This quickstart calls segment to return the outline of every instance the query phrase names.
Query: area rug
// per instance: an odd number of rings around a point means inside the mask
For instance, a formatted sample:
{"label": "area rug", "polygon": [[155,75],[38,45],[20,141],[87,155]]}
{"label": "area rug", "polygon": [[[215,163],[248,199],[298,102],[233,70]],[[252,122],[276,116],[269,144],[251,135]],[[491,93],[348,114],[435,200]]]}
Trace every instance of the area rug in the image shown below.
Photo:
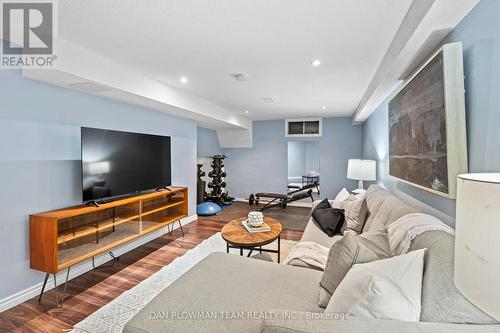
{"label": "area rug", "polygon": [[[98,310],[82,321],[75,325],[71,332],[76,333],[117,333],[121,332],[125,324],[149,302],[162,291],[191,268],[197,263],[210,254],[216,252],[226,252],[226,244],[219,232],[204,241],[194,248],[182,256],[177,258],[171,263],[137,285],[122,294],[115,299]],[[281,240],[281,257],[283,261],[290,250],[290,248],[298,242],[289,240]],[[270,249],[277,249],[277,241],[264,247]],[[231,249],[231,253],[235,255],[239,255],[239,250],[235,249]],[[274,261],[277,259],[276,254],[270,254]]]}
{"label": "area rug", "polygon": [[[311,208],[289,206],[285,209],[277,207],[263,211],[264,215],[277,219],[281,223],[284,230],[304,231],[305,228],[311,215]],[[225,207],[222,213],[218,215],[204,217],[201,219],[220,222],[228,222],[232,220],[243,216],[247,216],[248,212],[257,210],[264,205],[254,206],[256,205],[251,206],[245,202],[236,202],[229,206]]]}

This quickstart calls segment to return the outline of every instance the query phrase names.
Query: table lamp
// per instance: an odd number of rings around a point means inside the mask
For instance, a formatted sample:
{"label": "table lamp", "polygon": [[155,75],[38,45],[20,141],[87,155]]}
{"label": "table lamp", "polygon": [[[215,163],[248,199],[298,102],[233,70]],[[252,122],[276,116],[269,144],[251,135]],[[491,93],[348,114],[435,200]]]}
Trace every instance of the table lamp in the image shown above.
{"label": "table lamp", "polygon": [[465,174],[458,177],[456,212],[455,260],[454,281],[457,289],[474,305],[496,320],[500,320],[500,173],[495,174]]}
{"label": "table lamp", "polygon": [[348,159],[348,165],[347,178],[351,179],[358,180],[358,190],[363,190],[364,188],[363,181],[376,181],[376,161],[372,160],[352,159]]}

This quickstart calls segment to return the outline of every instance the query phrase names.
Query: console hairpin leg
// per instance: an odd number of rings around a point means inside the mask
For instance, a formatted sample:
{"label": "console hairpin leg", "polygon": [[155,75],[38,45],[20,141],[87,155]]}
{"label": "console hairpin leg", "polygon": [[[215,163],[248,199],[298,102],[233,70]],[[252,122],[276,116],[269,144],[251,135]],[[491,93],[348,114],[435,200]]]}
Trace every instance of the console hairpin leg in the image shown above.
{"label": "console hairpin leg", "polygon": [[65,300],[67,287],[69,279],[70,266],[69,268],[68,266],[66,276],[66,280],[64,284],[64,287],[62,295],[61,300],[59,300],[58,293],[58,289],[56,277],[56,274],[53,274],[54,281],[55,299],[56,305],[59,309],[60,308],[63,306]]}
{"label": "console hairpin leg", "polygon": [[40,303],[46,286],[48,279],[50,275],[49,273],[46,273],[43,284],[41,292],[39,296],[38,302]]}
{"label": "console hairpin leg", "polygon": [[[174,226],[175,222],[171,224],[169,224],[167,225],[167,229],[170,236],[171,236],[174,230]],[[182,233],[183,238],[184,237],[184,233],[183,228],[181,222],[181,220],[178,220],[179,225]]]}
{"label": "console hairpin leg", "polygon": [[184,233],[183,228],[181,222],[181,220],[178,220],[180,228],[182,233],[182,237],[184,237]]}
{"label": "console hairpin leg", "polygon": [[[65,298],[66,294],[67,284],[68,286],[69,277],[70,267],[67,268],[66,278],[61,301],[59,300],[58,293],[58,289],[56,277],[56,274],[53,274],[55,295],[56,306],[60,308],[64,303]],[[42,299],[43,294],[50,274],[46,273],[43,284],[41,292],[39,296],[38,301],[40,303]]]}

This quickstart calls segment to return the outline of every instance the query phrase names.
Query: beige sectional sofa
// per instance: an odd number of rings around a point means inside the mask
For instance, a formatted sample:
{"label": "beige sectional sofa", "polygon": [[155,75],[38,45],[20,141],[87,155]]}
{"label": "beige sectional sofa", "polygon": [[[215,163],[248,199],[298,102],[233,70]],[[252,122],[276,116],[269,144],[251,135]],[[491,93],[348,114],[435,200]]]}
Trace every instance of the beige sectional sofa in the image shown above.
{"label": "beige sectional sofa", "polygon": [[[319,286],[323,272],[303,267],[288,266],[222,253],[216,253],[208,256],[162,292],[129,321],[123,331],[127,333],[152,332],[339,332],[368,332],[372,333],[403,332],[448,332],[452,333],[471,332],[500,332],[500,325],[476,308],[463,297],[453,285],[453,236],[441,231],[431,231],[422,234],[413,241],[411,251],[427,247],[423,281],[421,322],[408,322],[352,317],[348,319],[338,318],[333,314],[328,314],[318,306]],[[371,186],[365,195],[369,212],[363,233],[382,229],[402,216],[417,211],[378,186]],[[328,247],[340,236],[328,237],[310,220],[302,239],[314,241]]]}

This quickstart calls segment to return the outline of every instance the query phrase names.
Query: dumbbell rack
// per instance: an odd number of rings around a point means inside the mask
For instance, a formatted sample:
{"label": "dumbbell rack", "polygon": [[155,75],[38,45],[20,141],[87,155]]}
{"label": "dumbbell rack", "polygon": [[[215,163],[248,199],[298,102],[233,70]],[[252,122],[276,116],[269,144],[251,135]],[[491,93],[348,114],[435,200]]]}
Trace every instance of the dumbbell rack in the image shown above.
{"label": "dumbbell rack", "polygon": [[210,157],[213,159],[211,165],[212,169],[207,176],[213,179],[209,182],[208,186],[211,190],[209,194],[207,194],[206,200],[216,203],[220,205],[224,204],[225,202],[230,201],[227,192],[222,191],[226,187],[226,183],[223,178],[226,177],[226,172],[223,170],[224,166],[224,159],[227,157],[224,155],[215,155]]}

